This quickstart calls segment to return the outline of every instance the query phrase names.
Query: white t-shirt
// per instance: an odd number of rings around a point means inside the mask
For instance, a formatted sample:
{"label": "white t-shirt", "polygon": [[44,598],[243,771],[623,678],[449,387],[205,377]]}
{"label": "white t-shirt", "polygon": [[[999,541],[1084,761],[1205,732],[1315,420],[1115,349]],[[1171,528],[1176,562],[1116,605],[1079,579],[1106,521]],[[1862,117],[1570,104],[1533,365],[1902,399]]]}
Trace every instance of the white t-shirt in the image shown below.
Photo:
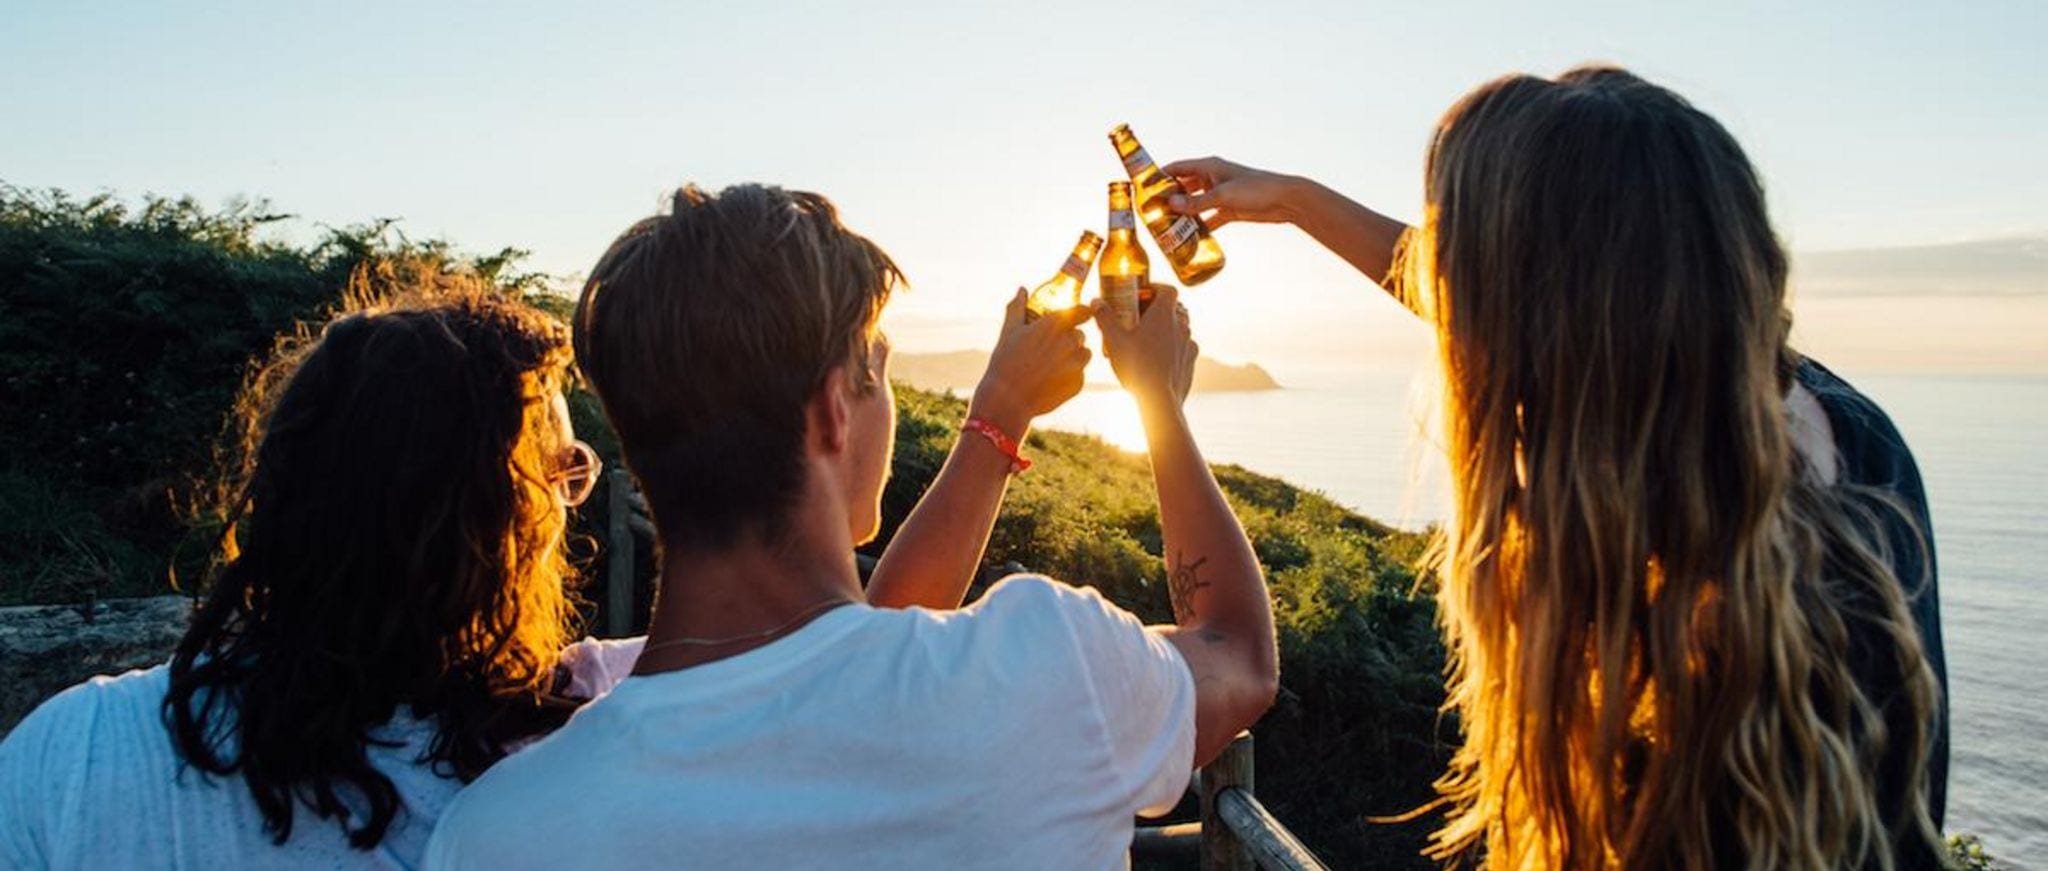
{"label": "white t-shirt", "polygon": [[[352,849],[336,820],[319,818],[303,805],[295,806],[291,839],[274,845],[247,785],[238,777],[213,777],[184,766],[160,713],[169,684],[167,664],[119,675],[92,678],[45,701],[0,742],[0,869],[184,869],[200,871],[235,869],[408,869],[417,867],[434,822],[462,785],[420,762],[435,732],[432,722],[415,719],[404,709],[372,735],[396,746],[369,746],[368,761],[392,781],[403,804],[381,843],[367,851]],[[598,697],[629,673],[643,639],[618,641],[585,640],[565,650],[563,660],[573,675],[567,695]],[[368,807],[345,790],[343,800],[365,815]]]}
{"label": "white t-shirt", "polygon": [[449,806],[427,849],[429,869],[624,868],[1100,869],[1126,867],[1134,815],[1170,810],[1185,790],[1193,760],[1195,692],[1188,668],[1171,644],[1095,593],[1029,575],[1007,578],[973,606],[956,612],[842,605],[772,644],[730,658],[663,674],[631,677],[550,736],[487,772]]}

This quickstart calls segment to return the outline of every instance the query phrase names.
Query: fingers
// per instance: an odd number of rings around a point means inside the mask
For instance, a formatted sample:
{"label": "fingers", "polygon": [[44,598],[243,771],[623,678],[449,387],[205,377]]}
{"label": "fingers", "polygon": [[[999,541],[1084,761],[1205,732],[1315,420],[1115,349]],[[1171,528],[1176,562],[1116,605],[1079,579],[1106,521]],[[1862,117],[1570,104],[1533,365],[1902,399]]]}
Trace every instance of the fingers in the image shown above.
{"label": "fingers", "polygon": [[1176,194],[1168,198],[1168,209],[1179,214],[1199,215],[1200,213],[1224,207],[1220,196],[1222,192],[1220,188],[1213,188],[1186,196]]}
{"label": "fingers", "polygon": [[1167,164],[1161,168],[1164,173],[1180,178],[1195,180],[1200,188],[1207,188],[1227,180],[1234,165],[1215,156],[1175,161]]}
{"label": "fingers", "polygon": [[1057,324],[1057,329],[1073,329],[1085,323],[1094,317],[1096,313],[1092,306],[1082,305],[1048,313],[1046,318]]}
{"label": "fingers", "polygon": [[1112,324],[1120,325],[1114,311],[1105,300],[1098,297],[1085,306],[1091,311],[1091,316],[1095,321],[1100,332],[1106,337],[1115,330],[1110,329]]}
{"label": "fingers", "polygon": [[1239,219],[1238,214],[1225,203],[1226,195],[1223,185],[1189,196],[1177,195],[1170,196],[1167,203],[1169,211],[1178,214],[1196,216],[1201,220],[1206,228],[1212,231]]}
{"label": "fingers", "polygon": [[1084,352],[1079,362],[1068,370],[1068,374],[1058,381],[1055,390],[1058,399],[1056,404],[1063,404],[1068,400],[1079,394],[1085,387],[1085,368],[1088,358]]}
{"label": "fingers", "polygon": [[1004,326],[1006,330],[1026,322],[1028,310],[1028,293],[1021,285],[1006,308]]}
{"label": "fingers", "polygon": [[1153,313],[1161,311],[1162,307],[1167,311],[1171,312],[1180,308],[1179,296],[1180,292],[1179,288],[1168,284],[1156,283],[1152,285],[1155,294],[1151,305],[1146,314],[1149,316]]}

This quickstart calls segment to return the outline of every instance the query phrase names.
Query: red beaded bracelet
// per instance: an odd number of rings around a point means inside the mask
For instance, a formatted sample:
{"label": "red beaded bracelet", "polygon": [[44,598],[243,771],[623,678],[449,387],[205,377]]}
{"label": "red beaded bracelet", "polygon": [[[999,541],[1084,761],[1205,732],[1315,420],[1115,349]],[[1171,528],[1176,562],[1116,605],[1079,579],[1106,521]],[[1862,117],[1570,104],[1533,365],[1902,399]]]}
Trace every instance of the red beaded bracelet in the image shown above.
{"label": "red beaded bracelet", "polygon": [[1020,455],[1016,442],[999,428],[981,418],[970,418],[962,424],[963,431],[979,434],[986,439],[1011,460],[1011,473],[1021,473],[1031,468],[1032,462]]}

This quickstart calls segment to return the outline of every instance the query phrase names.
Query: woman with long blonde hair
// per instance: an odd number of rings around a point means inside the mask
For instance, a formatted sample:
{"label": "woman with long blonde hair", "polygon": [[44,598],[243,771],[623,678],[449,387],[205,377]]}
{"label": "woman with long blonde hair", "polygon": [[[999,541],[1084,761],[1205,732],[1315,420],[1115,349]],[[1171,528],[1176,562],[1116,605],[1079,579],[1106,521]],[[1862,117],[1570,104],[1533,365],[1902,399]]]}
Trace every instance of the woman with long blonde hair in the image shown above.
{"label": "woman with long blonde hair", "polygon": [[1441,621],[1450,646],[1449,698],[1465,738],[1438,786],[1449,813],[1430,855],[1500,868],[1935,867],[1946,770],[1939,628],[1926,502],[1909,452],[1877,406],[1788,345],[1787,258],[1768,221],[1760,178],[1728,132],[1679,96],[1619,69],[1585,67],[1552,80],[1517,74],[1480,86],[1445,114],[1428,155],[1424,223],[1412,230],[1310,182],[1210,158],[1168,165],[1195,194],[1175,206],[1216,226],[1233,221],[1293,222],[1395,293],[1438,331],[1454,511],[1437,547]]}

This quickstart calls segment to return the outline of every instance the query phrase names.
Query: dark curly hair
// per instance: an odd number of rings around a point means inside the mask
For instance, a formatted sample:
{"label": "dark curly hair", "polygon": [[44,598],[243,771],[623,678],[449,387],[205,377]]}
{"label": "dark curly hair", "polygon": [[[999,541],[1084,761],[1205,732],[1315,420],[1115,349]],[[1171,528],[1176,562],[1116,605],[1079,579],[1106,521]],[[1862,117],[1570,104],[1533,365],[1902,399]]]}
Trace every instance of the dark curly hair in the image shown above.
{"label": "dark curly hair", "polygon": [[[289,336],[245,384],[234,419],[241,432],[210,515],[222,525],[203,601],[173,657],[163,717],[185,762],[212,775],[241,775],[277,844],[290,839],[297,802],[340,825],[359,850],[379,843],[402,804],[397,789],[367,758],[373,731],[405,706],[437,730],[420,762],[467,782],[504,756],[507,744],[560,726],[574,705],[552,692],[559,652],[576,629],[576,603],[561,545],[567,521],[548,478],[564,448],[550,402],[569,377],[571,353],[564,325],[500,292],[444,288],[342,314],[317,334]],[[344,790],[369,808],[368,819],[352,819]]]}

